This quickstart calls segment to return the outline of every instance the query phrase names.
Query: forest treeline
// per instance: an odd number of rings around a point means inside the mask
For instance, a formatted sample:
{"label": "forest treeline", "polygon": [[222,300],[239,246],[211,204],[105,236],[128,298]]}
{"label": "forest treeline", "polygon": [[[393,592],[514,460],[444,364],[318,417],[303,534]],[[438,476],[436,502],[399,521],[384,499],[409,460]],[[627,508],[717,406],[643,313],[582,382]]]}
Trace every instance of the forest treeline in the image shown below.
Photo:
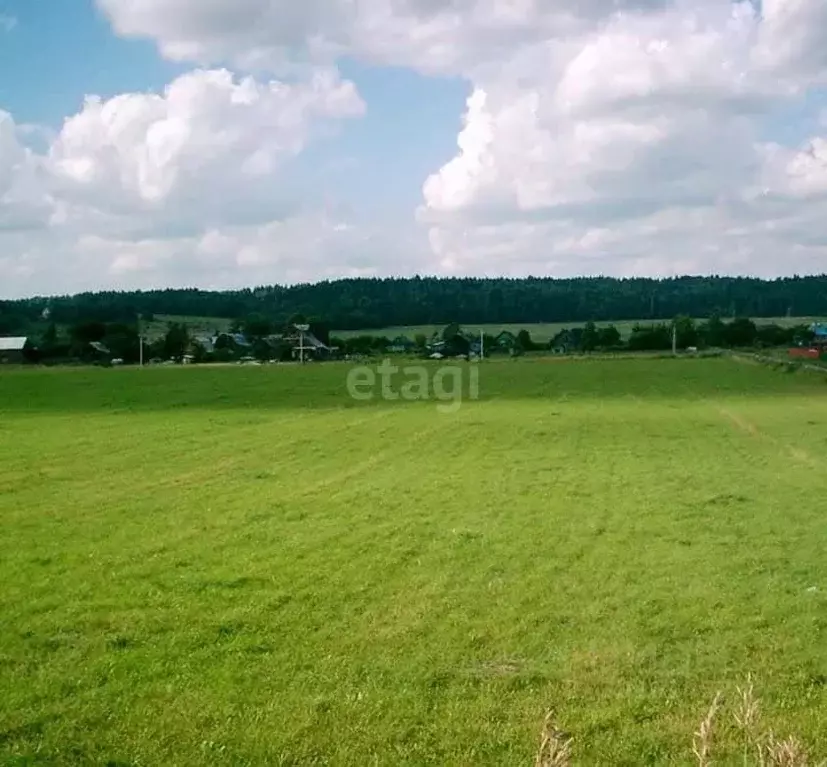
{"label": "forest treeline", "polygon": [[280,323],[297,314],[324,321],[327,326],[340,330],[375,329],[391,326],[443,324],[456,321],[471,324],[567,322],[573,323],[660,319],[678,316],[707,317],[739,317],[811,316],[827,314],[827,275],[766,280],[734,277],[682,277],[666,279],[554,278],[440,278],[430,277],[340,280],[290,286],[270,286],[228,291],[189,289],[85,293],[71,296],[41,297],[0,302],[0,334],[23,332],[48,309],[51,320],[61,325],[82,322],[133,322],[138,315],[151,316],[157,314],[203,317],[239,318],[258,313]]}

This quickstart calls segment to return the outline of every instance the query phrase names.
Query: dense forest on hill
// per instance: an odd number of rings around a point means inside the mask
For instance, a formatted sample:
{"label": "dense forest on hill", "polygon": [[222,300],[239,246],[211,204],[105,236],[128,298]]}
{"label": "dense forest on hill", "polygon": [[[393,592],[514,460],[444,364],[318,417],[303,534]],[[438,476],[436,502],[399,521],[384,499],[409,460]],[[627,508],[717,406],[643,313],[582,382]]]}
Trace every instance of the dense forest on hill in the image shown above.
{"label": "dense forest on hill", "polygon": [[70,324],[86,321],[133,322],[137,315],[166,314],[188,316],[238,318],[258,313],[280,323],[298,314],[324,321],[329,327],[344,330],[447,323],[454,321],[470,324],[609,321],[667,318],[683,315],[705,318],[716,314],[725,317],[813,316],[827,314],[827,275],[766,280],[732,277],[683,277],[666,279],[554,278],[427,278],[347,279],[286,287],[274,286],[228,291],[189,289],[88,293],[71,296],[43,297],[0,302],[0,335],[24,331],[29,323],[37,321],[48,307],[52,322]]}

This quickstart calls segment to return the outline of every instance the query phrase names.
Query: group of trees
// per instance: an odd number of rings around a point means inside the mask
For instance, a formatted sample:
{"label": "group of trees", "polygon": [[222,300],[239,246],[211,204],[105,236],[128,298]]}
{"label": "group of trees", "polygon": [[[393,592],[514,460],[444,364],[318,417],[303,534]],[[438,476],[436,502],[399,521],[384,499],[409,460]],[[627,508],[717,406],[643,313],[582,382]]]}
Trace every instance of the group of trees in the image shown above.
{"label": "group of trees", "polygon": [[29,357],[37,361],[46,361],[54,359],[76,359],[82,361],[93,361],[97,353],[91,344],[99,343],[110,349],[113,356],[123,358],[125,362],[136,362],[139,354],[138,335],[136,326],[118,322],[108,323],[92,320],[79,322],[69,327],[68,332],[60,334],[55,322],[49,322],[40,335],[30,339],[32,349],[29,353]]}
{"label": "group of trees", "polygon": [[[674,341],[676,348],[685,349],[690,347],[709,348],[766,347],[789,346],[812,341],[813,333],[808,325],[782,326],[774,323],[756,324],[752,319],[738,318],[726,322],[716,315],[706,321],[699,323],[688,317],[683,316],[670,323],[662,322],[645,325],[636,323],[624,345],[629,351],[654,351],[671,349]],[[595,330],[593,323],[588,323],[584,333],[583,350],[588,351],[601,348],[618,348],[617,339],[612,343],[601,343],[600,332]]]}
{"label": "group of trees", "polygon": [[[102,359],[118,358],[128,364],[138,362],[140,355],[139,335],[136,323],[113,322],[109,323],[93,320],[79,322],[71,326],[63,333],[59,333],[55,322],[49,322],[43,332],[32,337],[27,355],[30,360],[40,362],[75,360],[83,362],[92,362]],[[167,359],[180,358],[189,350],[191,341],[187,328],[180,324],[171,324],[164,335],[144,345],[144,355],[161,357]],[[97,351],[96,344],[108,351],[104,353]]]}
{"label": "group of trees", "polygon": [[[143,357],[148,360],[153,359],[180,361],[187,355],[195,362],[216,361],[231,361],[247,355],[262,360],[279,359],[284,360],[292,358],[293,344],[288,341],[279,344],[278,337],[289,331],[293,324],[307,322],[302,315],[293,315],[286,325],[280,325],[259,314],[255,313],[233,322],[228,332],[221,332],[217,329],[204,334],[215,338],[215,344],[205,343],[202,336],[194,334],[185,322],[170,322],[162,332],[143,340]],[[139,331],[151,318],[144,316],[141,322],[104,322],[97,320],[84,320],[58,330],[58,325],[52,320],[39,323],[29,339],[26,356],[32,362],[63,362],[72,360],[86,362],[120,359],[127,364],[138,362],[141,355]],[[330,340],[328,326],[321,322],[308,322],[311,332],[325,344]],[[250,343],[241,347],[233,340],[234,334],[241,334]]]}
{"label": "group of trees", "polygon": [[[782,326],[775,323],[758,324],[751,319],[741,318],[726,321],[716,315],[706,321],[698,322],[686,316],[678,317],[673,321],[634,325],[627,337],[623,338],[618,328],[613,325],[600,326],[593,322],[563,330],[548,342],[532,339],[529,329],[521,329],[516,335],[513,349],[516,353],[535,352],[559,349],[581,352],[604,351],[660,351],[671,350],[673,343],[673,327],[676,348],[683,350],[691,347],[706,348],[770,347],[799,345],[811,341],[814,335],[808,325]],[[384,353],[396,343],[387,337],[366,334],[345,339],[331,339],[331,343],[349,354],[371,354]],[[452,346],[453,352],[466,353],[476,335],[472,338],[461,333],[458,325],[452,324],[434,338],[419,334],[412,337],[412,352],[424,352],[434,340],[465,338],[464,343],[458,342]],[[486,332],[483,338],[485,350],[493,351],[496,347],[496,337]]]}
{"label": "group of trees", "polygon": [[23,332],[48,309],[54,322],[63,325],[91,322],[134,324],[137,315],[151,316],[155,314],[228,318],[257,316],[278,327],[295,314],[324,318],[330,327],[347,330],[446,323],[457,317],[470,324],[497,324],[639,320],[679,316],[709,317],[713,315],[762,317],[823,315],[827,306],[827,275],[766,280],[726,277],[684,277],[659,280],[651,279],[576,278],[464,279],[427,277],[376,279],[349,279],[291,286],[265,286],[252,289],[219,292],[193,289],[95,293],[0,302],[0,334]]}

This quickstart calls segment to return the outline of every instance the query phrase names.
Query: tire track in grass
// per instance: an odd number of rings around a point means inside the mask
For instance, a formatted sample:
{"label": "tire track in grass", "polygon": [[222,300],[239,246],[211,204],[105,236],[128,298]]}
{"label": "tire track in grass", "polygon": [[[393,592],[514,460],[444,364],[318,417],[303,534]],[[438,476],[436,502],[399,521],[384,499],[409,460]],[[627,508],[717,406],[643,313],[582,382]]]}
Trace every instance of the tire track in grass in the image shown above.
{"label": "tire track in grass", "polygon": [[[302,486],[298,491],[281,496],[284,502],[291,502],[306,498],[352,479],[358,478],[376,468],[388,459],[388,453],[377,450],[371,456],[332,474],[327,475],[311,484]],[[394,457],[398,460],[408,453],[417,445],[442,429],[446,423],[446,419],[441,419],[437,424],[423,429],[419,429],[409,436],[405,436],[405,448],[400,455],[395,453]],[[353,424],[349,424],[347,428],[363,424],[376,419],[362,419]],[[384,414],[390,414],[393,410],[389,409]]]}
{"label": "tire track in grass", "polygon": [[[183,485],[185,486],[204,481],[216,477],[215,465],[207,464],[191,471],[178,474],[156,483],[156,488],[167,489]],[[325,430],[325,437],[329,437],[388,417],[392,411],[388,409],[353,421],[347,420],[331,429]],[[263,426],[291,427],[307,420],[307,414],[303,413],[288,419],[281,419],[272,423],[258,424],[250,431],[254,434],[259,433]],[[245,457],[234,454],[222,461],[220,466],[221,472],[228,475],[244,464]],[[238,442],[239,432],[235,429],[232,433],[234,444]],[[320,418],[328,414],[320,414]]]}
{"label": "tire track in grass", "polygon": [[812,455],[802,448],[778,439],[770,434],[760,429],[755,423],[719,404],[716,409],[719,414],[739,431],[747,435],[751,438],[763,441],[775,447],[781,455],[785,455],[798,463],[802,463],[815,469],[819,465]]}

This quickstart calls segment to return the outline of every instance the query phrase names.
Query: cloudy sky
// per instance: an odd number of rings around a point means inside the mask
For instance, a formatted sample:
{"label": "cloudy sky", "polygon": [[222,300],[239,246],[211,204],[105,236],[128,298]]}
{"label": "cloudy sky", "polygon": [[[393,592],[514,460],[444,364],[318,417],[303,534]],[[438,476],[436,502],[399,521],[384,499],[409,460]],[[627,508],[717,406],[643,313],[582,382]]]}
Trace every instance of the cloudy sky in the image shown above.
{"label": "cloudy sky", "polygon": [[373,275],[591,275],[752,274],[762,276],[827,272],[827,2],[821,0],[160,0],[0,0],[0,298],[116,288],[187,286],[218,288]]}

